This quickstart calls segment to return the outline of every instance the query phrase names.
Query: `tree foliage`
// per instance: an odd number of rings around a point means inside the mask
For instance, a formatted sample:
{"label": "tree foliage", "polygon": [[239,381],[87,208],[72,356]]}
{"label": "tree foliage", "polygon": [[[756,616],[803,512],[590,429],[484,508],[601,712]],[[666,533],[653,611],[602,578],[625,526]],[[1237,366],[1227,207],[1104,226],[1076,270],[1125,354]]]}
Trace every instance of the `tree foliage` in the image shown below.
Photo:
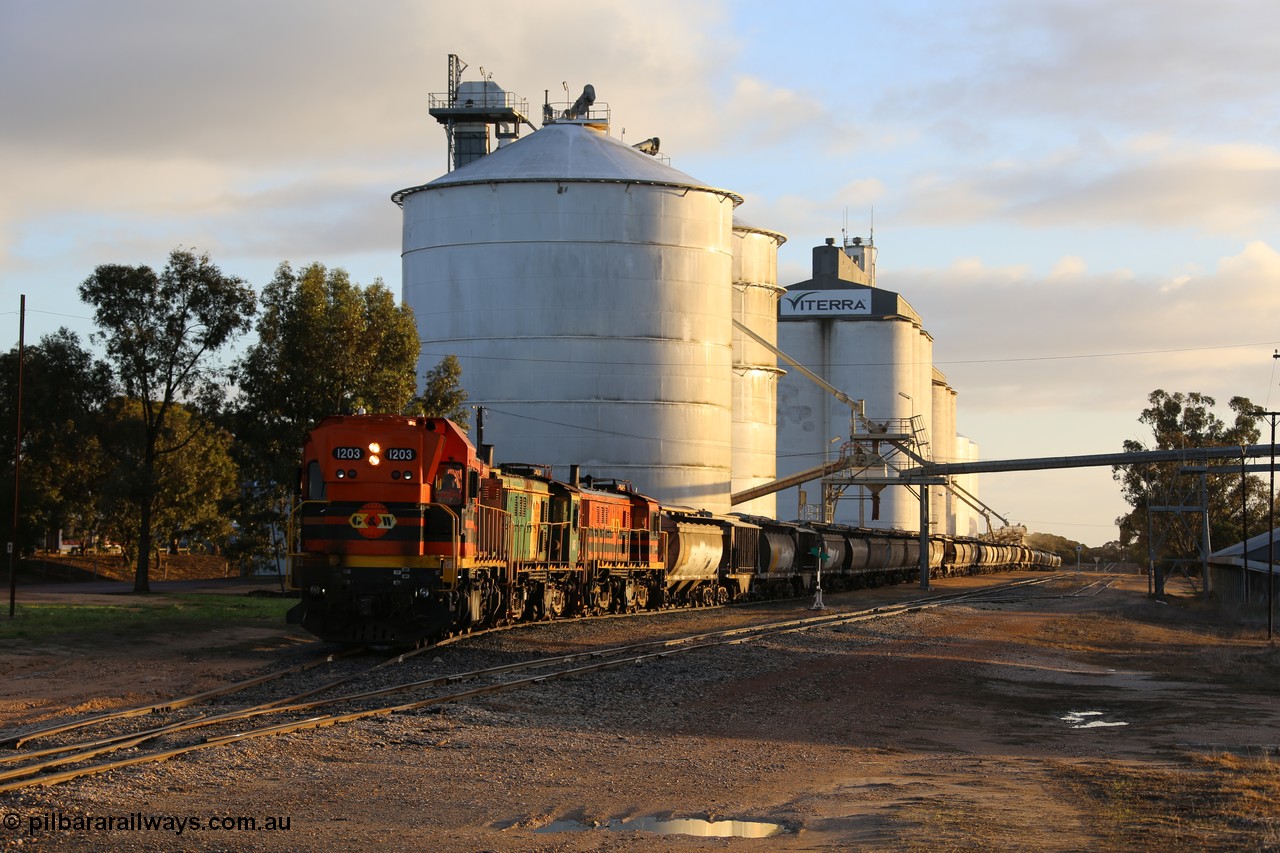
{"label": "tree foliage", "polygon": [[[164,444],[170,450],[156,457],[149,491],[132,473],[145,460],[145,408],[137,399],[117,398],[108,403],[103,418],[106,443],[115,450],[115,463],[108,471],[103,484],[103,523],[107,532],[133,556],[141,548],[165,547],[174,540],[208,543],[221,550],[231,531],[227,510],[238,493],[239,473],[231,454],[232,436],[181,404],[172,407],[166,417]],[[151,538],[142,542],[143,516],[149,506]]]}
{"label": "tree foliage", "polygon": [[[360,406],[375,412],[400,412],[410,400],[416,387],[414,371],[419,347],[417,331],[410,308],[397,305],[394,295],[379,281],[366,288],[353,283],[345,271],[312,264],[295,273],[288,263],[278,266],[273,281],[263,289],[261,313],[257,325],[258,338],[236,368],[241,395],[236,414],[237,433],[245,436],[261,458],[287,459],[291,467],[309,428],[326,415],[355,412]],[[282,467],[267,472],[273,480],[281,479]]]}
{"label": "tree foliage", "polygon": [[1028,546],[1053,553],[1061,557],[1064,565],[1074,566],[1080,557],[1081,552],[1087,548],[1082,543],[1054,534],[1031,532],[1024,537],[1024,543]]}
{"label": "tree foliage", "polygon": [[[1167,559],[1189,559],[1199,556],[1202,539],[1200,516],[1157,509],[1163,507],[1188,507],[1202,504],[1199,478],[1178,471],[1189,463],[1173,462],[1113,466],[1113,476],[1121,485],[1123,498],[1134,509],[1118,519],[1121,543],[1130,549],[1134,560],[1145,564],[1151,543],[1160,557]],[[1124,452],[1242,446],[1255,444],[1259,438],[1257,409],[1246,397],[1233,397],[1228,404],[1234,416],[1229,424],[1214,412],[1215,398],[1198,393],[1171,393],[1158,389],[1150,393],[1147,406],[1137,420],[1151,429],[1152,439],[1148,444],[1137,440],[1124,440]],[[1254,519],[1264,512],[1266,498],[1255,476],[1241,481],[1239,462],[1220,461],[1207,463],[1216,470],[1204,480],[1209,513],[1210,542],[1224,544],[1238,540],[1242,530],[1242,498]],[[1148,542],[1148,510],[1150,506],[1151,538]]]}
{"label": "tree foliage", "polygon": [[[231,556],[261,557],[282,550],[281,531],[295,487],[298,450],[308,429],[326,415],[364,409],[381,412],[427,411],[466,422],[458,359],[449,357],[427,374],[424,393],[415,397],[418,332],[412,315],[379,280],[366,288],[352,282],[345,271],[312,264],[296,272],[283,263],[263,291],[257,339],[231,372],[216,361],[218,352],[250,326],[258,304],[252,290],[240,279],[225,275],[206,256],[178,248],[159,274],[147,266],[100,265],[80,286],[81,299],[93,309],[97,331],[92,340],[105,350],[106,360],[95,360],[66,329],[25,350],[22,547],[39,547],[50,532],[70,525],[83,535],[102,534],[121,544],[136,561],[135,591],[147,592],[153,543],[179,538],[212,542]],[[0,418],[15,420],[17,353],[0,354]],[[2,505],[12,493],[13,433],[0,434],[0,476],[10,473]],[[222,411],[223,390],[238,380],[234,406]]]}
{"label": "tree foliage", "polygon": [[[176,248],[160,274],[145,266],[102,265],[78,289],[83,301],[94,308],[94,319],[100,330],[94,338],[103,343],[125,397],[139,403],[139,454],[134,469],[116,472],[127,481],[138,510],[136,592],[149,592],[149,563],[154,519],[161,506],[158,461],[185,448],[195,436],[169,422],[177,407],[185,401],[211,409],[221,400],[225,371],[213,358],[224,345],[249,327],[256,306],[253,291],[241,279],[225,275],[207,256]],[[132,444],[107,448],[115,453],[126,453]],[[122,440],[128,431],[111,433]]]}
{"label": "tree foliage", "polygon": [[297,458],[308,430],[325,415],[354,412],[362,407],[372,412],[402,412],[416,390],[415,367],[419,349],[418,331],[410,308],[401,306],[380,280],[365,288],[351,281],[346,271],[314,263],[296,271],[284,262],[263,290],[257,328],[258,338],[237,366],[240,396],[232,419],[248,484],[237,516],[245,542],[259,548],[274,547],[295,481]]}
{"label": "tree foliage", "polygon": [[[107,364],[92,357],[75,334],[64,328],[42,338],[38,344],[26,347],[23,354],[22,451],[22,481],[19,498],[20,514],[17,547],[24,552],[41,544],[42,535],[72,526],[84,531],[95,531],[101,471],[105,462],[97,434],[100,409],[112,393],[112,378]],[[18,352],[16,348],[0,356],[3,396],[0,400],[0,423],[15,424],[17,419]],[[4,518],[12,518],[14,433],[7,429],[0,431],[0,457],[7,473],[0,501]]]}
{"label": "tree foliage", "polygon": [[469,431],[469,413],[465,404],[468,396],[461,384],[461,366],[456,356],[451,354],[445,356],[435,367],[426,374],[423,392],[414,398],[409,407],[410,413],[451,419],[465,431]]}

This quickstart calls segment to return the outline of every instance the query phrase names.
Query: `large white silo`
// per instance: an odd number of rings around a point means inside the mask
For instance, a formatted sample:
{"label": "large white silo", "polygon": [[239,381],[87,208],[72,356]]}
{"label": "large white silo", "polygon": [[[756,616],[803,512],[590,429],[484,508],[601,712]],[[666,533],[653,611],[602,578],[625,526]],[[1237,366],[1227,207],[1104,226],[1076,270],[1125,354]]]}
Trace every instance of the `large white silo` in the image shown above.
{"label": "large white silo", "polygon": [[[776,355],[734,327],[733,335],[732,493],[775,480],[777,431],[776,422],[777,381],[784,372],[778,368]],[[759,228],[735,218],[733,229],[733,318],[766,340],[777,343],[777,301],[784,289],[777,284],[777,250],[787,238],[778,232]],[[733,511],[769,517],[776,516],[776,496],[771,494],[733,506]]]}
{"label": "large white silo", "polygon": [[[920,427],[918,438],[932,440],[933,410],[932,340],[918,315],[900,295],[874,286],[874,247],[856,241],[841,248],[832,240],[814,249],[814,277],[788,288],[781,301],[777,340],[782,350],[852,398],[865,401],[865,416],[901,435],[911,421]],[[851,432],[849,408],[794,370],[778,383],[778,473],[780,478],[836,458]],[[859,526],[919,530],[919,499],[901,485],[869,486],[849,486],[836,506],[834,521]],[[785,517],[797,512],[800,489],[792,488],[778,494],[778,511]],[[807,505],[821,505],[824,498],[817,480],[804,486]],[[896,479],[896,469],[884,468],[882,479]],[[915,464],[898,455],[897,464]]]}
{"label": "large white silo", "polygon": [[732,213],[739,196],[704,184],[584,123],[558,121],[430,182],[394,194],[404,211],[403,298],[416,315],[423,343],[419,369],[425,372],[447,353],[458,355],[470,403],[486,407],[485,442],[495,444],[500,459],[562,466],[581,463],[584,473],[632,480],[636,487],[668,502],[728,512],[731,485],[733,258]]}

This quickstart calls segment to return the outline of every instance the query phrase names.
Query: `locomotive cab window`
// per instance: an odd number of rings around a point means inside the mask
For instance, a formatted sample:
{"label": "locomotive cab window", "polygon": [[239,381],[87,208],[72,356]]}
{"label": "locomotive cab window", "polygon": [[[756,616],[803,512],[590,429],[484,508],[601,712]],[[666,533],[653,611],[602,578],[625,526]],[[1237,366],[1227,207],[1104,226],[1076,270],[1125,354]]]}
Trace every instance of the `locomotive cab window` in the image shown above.
{"label": "locomotive cab window", "polygon": [[462,470],[460,465],[451,465],[442,465],[437,475],[434,486],[435,500],[440,503],[456,506],[462,504]]}

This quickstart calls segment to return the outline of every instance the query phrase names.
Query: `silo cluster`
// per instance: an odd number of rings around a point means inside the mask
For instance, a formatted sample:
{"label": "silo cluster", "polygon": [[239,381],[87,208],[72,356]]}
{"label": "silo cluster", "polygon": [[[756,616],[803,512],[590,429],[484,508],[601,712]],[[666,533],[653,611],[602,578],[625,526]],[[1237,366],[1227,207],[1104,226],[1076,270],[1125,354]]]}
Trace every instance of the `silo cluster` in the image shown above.
{"label": "silo cluster", "polygon": [[[862,405],[863,419],[851,423],[850,408],[804,377],[789,373],[778,384],[778,477],[803,471],[847,455],[859,455],[863,464],[851,472],[778,492],[778,512],[785,517],[806,517],[863,527],[920,530],[919,497],[898,483],[900,469],[915,466],[915,460],[876,435],[884,433],[929,461],[968,461],[969,445],[956,437],[956,394],[933,364],[933,340],[919,315],[901,295],[875,285],[875,245],[855,237],[838,246],[833,238],[813,250],[813,278],[787,287],[779,302],[778,347]],[[930,486],[931,528],[933,533],[954,533],[979,515],[958,496],[942,486]],[[839,498],[832,501],[823,486],[838,488]]]}
{"label": "silo cluster", "polygon": [[[875,246],[857,239],[814,248],[812,280],[780,287],[777,258],[785,236],[735,217],[741,197],[672,168],[657,157],[657,138],[631,147],[608,134],[607,109],[595,104],[592,86],[566,110],[543,106],[543,127],[521,139],[518,130],[528,122],[526,104],[490,82],[460,83],[462,62],[450,56],[450,93],[432,97],[432,114],[447,128],[451,171],[437,179],[393,194],[403,209],[403,299],[416,315],[422,342],[419,371],[425,373],[447,354],[459,357],[470,404],[486,409],[484,441],[500,449],[501,460],[551,466],[564,477],[572,464],[594,477],[626,480],[669,505],[783,518],[806,517],[805,503],[826,506],[820,482],[768,495],[732,506],[730,496],[849,452],[859,429],[846,405],[798,373],[781,370],[774,350],[739,331],[737,321],[857,400],[870,422],[910,424],[912,446],[937,461],[972,459],[977,449],[955,433],[955,393],[933,365],[933,340],[905,298],[875,286]],[[894,481],[897,471],[886,462],[880,484],[873,476],[842,495],[830,520],[865,527],[919,529],[919,499]],[[976,533],[978,514],[941,487],[933,487],[934,532]],[[488,128],[498,128],[499,147],[490,151]]]}

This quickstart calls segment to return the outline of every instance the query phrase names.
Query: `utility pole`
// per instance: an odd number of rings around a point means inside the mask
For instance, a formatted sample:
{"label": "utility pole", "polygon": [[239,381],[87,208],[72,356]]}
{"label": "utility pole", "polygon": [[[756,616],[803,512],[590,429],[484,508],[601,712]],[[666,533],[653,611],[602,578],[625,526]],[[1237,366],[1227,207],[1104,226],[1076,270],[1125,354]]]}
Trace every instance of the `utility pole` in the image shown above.
{"label": "utility pole", "polygon": [[1248,588],[1248,550],[1247,545],[1248,537],[1247,497],[1246,446],[1242,443],[1241,450],[1241,496],[1242,518],[1242,531],[1241,550],[1242,570],[1241,574],[1242,582],[1242,609],[1247,609],[1249,599]]}
{"label": "utility pole", "polygon": [[[1274,581],[1275,565],[1274,516],[1275,488],[1276,436],[1277,418],[1280,418],[1280,411],[1269,412],[1258,410],[1253,414],[1269,419],[1270,425],[1271,461],[1268,500],[1268,548],[1266,561],[1267,571],[1268,620],[1267,635],[1268,642],[1272,642],[1274,630],[1274,608],[1275,596]],[[1280,358],[1280,352],[1278,352],[1273,358]]]}
{"label": "utility pole", "polygon": [[17,388],[14,475],[15,479],[11,536],[8,546],[9,552],[10,591],[9,604],[9,616],[11,620],[15,617],[16,607],[16,571],[17,537],[19,518],[20,474],[22,427],[23,376],[25,323],[25,293],[20,298],[20,328],[19,335]]}

